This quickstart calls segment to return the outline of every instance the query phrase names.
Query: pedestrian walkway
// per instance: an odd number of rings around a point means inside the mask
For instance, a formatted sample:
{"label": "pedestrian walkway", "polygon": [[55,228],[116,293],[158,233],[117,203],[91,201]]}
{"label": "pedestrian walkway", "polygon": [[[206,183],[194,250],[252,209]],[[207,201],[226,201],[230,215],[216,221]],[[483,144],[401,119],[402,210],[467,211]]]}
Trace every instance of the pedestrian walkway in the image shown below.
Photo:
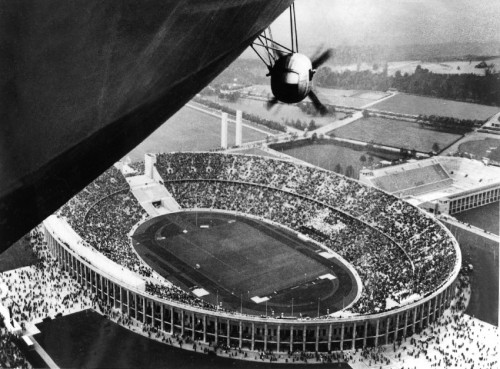
{"label": "pedestrian walkway", "polygon": [[342,119],[343,120],[337,120],[331,123],[324,126],[320,127],[313,131],[311,131],[311,133],[315,133],[318,135],[323,134],[327,134],[332,131],[336,129],[351,123],[357,120],[362,118],[362,112],[355,112],[351,117]]}

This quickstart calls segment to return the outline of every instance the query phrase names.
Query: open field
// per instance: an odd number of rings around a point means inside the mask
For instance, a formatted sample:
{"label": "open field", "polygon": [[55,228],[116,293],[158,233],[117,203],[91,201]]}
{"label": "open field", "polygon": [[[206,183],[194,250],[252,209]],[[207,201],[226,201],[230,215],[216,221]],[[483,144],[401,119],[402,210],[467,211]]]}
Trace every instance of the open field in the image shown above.
{"label": "open field", "polygon": [[359,170],[368,164],[364,164],[360,161],[360,157],[364,154],[367,159],[370,155],[373,157],[373,165],[375,165],[382,160],[387,160],[398,158],[395,155],[393,158],[376,156],[365,151],[358,151],[353,149],[332,144],[312,144],[288,149],[281,149],[273,147],[276,150],[310,163],[331,171],[335,171],[337,165],[340,165],[341,169],[341,174],[345,174],[346,168],[350,165],[352,166],[355,172],[355,178],[359,178]]}
{"label": "open field", "polygon": [[[187,107],[185,107],[180,110],[133,150],[127,155],[134,161],[144,160],[144,153],[153,152],[191,151],[208,150],[220,147],[220,136],[221,126],[220,119]],[[248,142],[266,139],[266,134],[243,126],[242,138],[243,136],[243,142]],[[228,127],[228,146],[234,145],[235,139],[235,125],[229,122]]]}
{"label": "open field", "polygon": [[[322,102],[327,104],[344,106],[356,108],[360,108],[367,104],[371,103],[389,95],[385,92],[379,91],[349,90],[328,88],[316,87],[315,90],[318,96]],[[272,93],[269,85],[255,85],[246,89],[247,91],[251,91],[255,94],[265,97]],[[339,114],[336,118],[342,118]]]}
{"label": "open field", "polygon": [[[131,331],[91,310],[86,310],[81,312],[68,315],[44,322],[37,325],[41,332],[34,337],[60,368],[154,368],[175,369],[179,368],[194,369],[232,368],[251,369],[265,369],[276,365],[280,368],[289,369],[303,369],[310,368],[311,364],[290,363],[270,364],[266,362],[241,360],[202,353],[200,349],[196,352],[165,344]],[[347,363],[336,364],[321,364],[322,368],[334,368],[344,369],[351,368]]]}
{"label": "open field", "polygon": [[473,154],[475,159],[480,159],[486,157],[496,161],[500,161],[500,139],[490,138],[481,139],[473,141],[469,141],[462,143],[458,146],[458,151],[462,153],[468,153]]}
{"label": "open field", "polygon": [[311,120],[315,120],[317,126],[322,126],[330,123],[345,116],[343,113],[337,113],[335,117],[316,117],[303,113],[297,106],[286,104],[278,104],[270,110],[267,110],[265,101],[246,98],[241,98],[235,103],[220,99],[215,96],[204,96],[204,99],[210,100],[233,109],[241,110],[247,113],[256,115],[262,118],[282,123],[286,120],[295,120],[300,119],[301,121],[309,123]]}
{"label": "open field", "polygon": [[[317,252],[322,250],[316,245],[300,239],[294,233],[258,220],[232,214],[205,212],[200,211],[170,214],[154,219],[140,227],[134,236],[134,246],[144,260],[155,270],[170,280],[177,280],[187,290],[200,286],[211,293],[203,299],[213,303],[222,302],[224,308],[239,310],[241,305],[246,313],[265,313],[266,305],[254,303],[251,298],[269,298],[268,307],[278,313],[291,314],[290,302],[294,299],[294,313],[316,315],[318,299],[324,307],[320,310],[324,314],[327,309],[342,308],[342,298],[357,288],[350,278],[350,274],[340,262],[320,256]],[[335,275],[334,279],[317,279],[321,276],[328,274]]]}
{"label": "open field", "polygon": [[453,217],[463,222],[468,223],[477,227],[485,230],[494,234],[499,235],[499,231],[500,225],[499,221],[500,209],[500,202],[496,202],[490,204],[479,207],[472,209],[459,213],[454,214]]}
{"label": "open field", "polygon": [[352,139],[367,142],[374,141],[374,143],[385,145],[417,150],[423,152],[430,152],[435,142],[442,149],[448,146],[462,137],[461,135],[420,128],[420,124],[377,117],[370,117],[368,118],[362,118],[349,124],[336,129],[332,132],[336,137]]}
{"label": "open field", "polygon": [[472,295],[466,313],[492,325],[498,326],[499,292],[499,258],[498,242],[482,237],[465,229],[443,222],[452,232],[459,243],[462,252],[463,264],[472,264],[473,268],[471,285],[472,289]]}
{"label": "open field", "polygon": [[453,117],[463,119],[474,119],[485,120],[494,114],[500,111],[500,107],[496,107],[470,103],[460,102],[449,100],[400,93],[372,106],[373,109],[398,113],[416,115],[431,115]]}

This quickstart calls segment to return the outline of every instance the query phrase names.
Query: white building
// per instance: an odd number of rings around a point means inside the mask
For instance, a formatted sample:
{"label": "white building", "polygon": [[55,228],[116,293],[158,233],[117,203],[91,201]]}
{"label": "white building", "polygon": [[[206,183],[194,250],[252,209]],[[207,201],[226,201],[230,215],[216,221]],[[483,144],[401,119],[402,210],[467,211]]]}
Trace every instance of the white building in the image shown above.
{"label": "white building", "polygon": [[452,214],[491,203],[499,200],[500,192],[500,168],[486,165],[479,161],[455,157],[438,156],[411,163],[407,163],[395,166],[372,170],[364,169],[360,171],[360,181],[381,189],[398,196],[415,205],[436,214]]}

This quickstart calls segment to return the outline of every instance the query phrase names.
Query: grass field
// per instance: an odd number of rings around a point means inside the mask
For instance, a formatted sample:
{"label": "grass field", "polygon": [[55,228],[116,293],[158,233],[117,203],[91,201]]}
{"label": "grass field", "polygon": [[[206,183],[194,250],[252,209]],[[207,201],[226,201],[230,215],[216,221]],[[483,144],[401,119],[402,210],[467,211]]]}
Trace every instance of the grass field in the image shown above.
{"label": "grass field", "polygon": [[[214,149],[220,147],[220,141],[221,123],[220,119],[187,107],[185,107],[180,110],[132,151],[127,155],[134,161],[144,160],[144,154],[150,152],[192,151],[207,150]],[[242,137],[244,142],[249,142],[265,139],[267,135],[261,132],[245,127],[243,127]],[[235,124],[228,123],[228,146],[234,145],[235,139]]]}
{"label": "grass field", "polygon": [[232,103],[214,96],[205,96],[204,98],[218,103],[222,105],[248,113],[256,115],[262,118],[282,123],[286,120],[295,120],[299,119],[304,122],[308,123],[312,120],[314,120],[318,126],[323,126],[343,117],[345,114],[341,113],[337,113],[335,118],[333,117],[314,117],[306,114],[297,107],[293,105],[283,104],[278,104],[270,110],[267,110],[265,101],[243,98],[240,99],[236,102]]}
{"label": "grass field", "polygon": [[[37,324],[41,332],[34,337],[60,368],[120,368],[209,369],[218,368],[264,369],[274,365],[267,362],[241,360],[198,352],[191,351],[165,344],[133,332],[91,310],[84,311]],[[280,363],[277,367],[287,369],[309,369],[311,364],[303,364],[293,363],[288,364]],[[345,363],[341,365],[336,364],[323,364],[321,368],[333,368],[346,369],[351,367]]]}
{"label": "grass field", "polygon": [[392,97],[372,106],[373,109],[398,113],[417,115],[430,115],[456,117],[462,119],[474,119],[485,120],[494,114],[500,111],[500,107],[495,107],[470,103],[460,102],[449,100],[400,93]]}
{"label": "grass field", "polygon": [[376,117],[370,117],[368,118],[363,118],[336,129],[332,132],[336,137],[352,139],[367,142],[373,141],[378,144],[418,150],[416,151],[427,152],[432,151],[433,144],[437,143],[441,149],[446,147],[461,138],[461,135],[431,130],[422,128],[416,123]]}
{"label": "grass field", "polygon": [[500,202],[497,202],[489,204],[452,215],[459,220],[465,222],[492,233],[499,235],[499,231],[500,225],[499,221],[500,209]]}
{"label": "grass field", "polygon": [[[486,157],[496,161],[500,161],[500,139],[490,138],[478,140],[473,141],[469,141],[459,144],[458,150],[463,153],[469,153],[474,155],[474,158],[479,159]],[[497,149],[491,149],[495,147]]]}
{"label": "grass field", "polygon": [[[360,158],[363,154],[367,158],[371,155],[365,151],[358,151],[353,149],[332,144],[326,145],[312,144],[310,145],[302,146],[284,150],[277,150],[294,157],[328,170],[335,171],[336,166],[340,164],[341,170],[341,174],[344,174],[347,167],[351,164],[356,174],[356,178],[358,178],[360,169],[361,169],[368,164],[363,164],[360,160]],[[385,158],[374,156],[373,164],[374,165],[385,159],[387,160],[391,158]]]}
{"label": "grass field", "polygon": [[[321,101],[326,104],[338,105],[356,108],[360,108],[367,104],[384,97],[388,95],[386,92],[378,91],[350,90],[316,87],[315,90]],[[271,92],[270,85],[255,85],[245,89],[266,98]],[[339,114],[337,118],[342,117]]]}
{"label": "grass field", "polygon": [[498,256],[499,256],[498,243],[489,239],[480,236],[467,230],[445,223],[445,224],[452,232],[459,242],[462,253],[463,264],[472,264],[474,269],[472,275],[472,293],[470,302],[468,307],[466,313],[490,324],[498,325],[499,293],[499,269],[498,265],[499,261]]}
{"label": "grass field", "polygon": [[[209,212],[186,212],[164,216],[140,227],[134,236],[134,246],[144,260],[167,279],[179,281],[186,288],[201,287],[210,292],[210,296],[203,297],[208,301],[223,302],[225,307],[239,310],[241,304],[246,312],[262,312],[266,309],[264,303],[259,305],[250,299],[257,297],[269,297],[268,305],[270,309],[289,315],[292,298],[295,300],[294,313],[316,313],[318,298],[324,306],[321,312],[326,313],[327,306],[332,312],[335,306],[342,308],[342,296],[347,296],[354,288],[350,276],[343,265],[333,259],[326,259],[316,253],[321,250],[317,245],[301,240],[293,233],[261,221],[241,216]],[[334,280],[317,279],[326,273],[336,276]]]}

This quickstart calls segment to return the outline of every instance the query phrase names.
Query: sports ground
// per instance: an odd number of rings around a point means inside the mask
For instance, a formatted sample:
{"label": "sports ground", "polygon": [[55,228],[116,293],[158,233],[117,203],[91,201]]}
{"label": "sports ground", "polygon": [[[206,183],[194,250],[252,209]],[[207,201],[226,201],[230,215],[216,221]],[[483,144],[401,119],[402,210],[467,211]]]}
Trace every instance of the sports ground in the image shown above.
{"label": "sports ground", "polygon": [[382,101],[372,106],[373,109],[398,113],[416,115],[431,115],[451,117],[462,119],[474,119],[485,120],[500,111],[498,107],[449,100],[408,94],[399,93],[388,99]]}
{"label": "sports ground", "polygon": [[197,293],[205,300],[226,309],[240,311],[253,314],[298,315],[316,316],[340,310],[354,299],[358,289],[354,276],[344,264],[335,258],[327,258],[323,256],[324,249],[314,243],[297,237],[294,232],[256,219],[234,214],[204,211],[200,212],[184,212],[164,215],[146,222],[137,229],[133,237],[133,244],[140,257],[156,271],[167,279],[187,290]]}
{"label": "sports ground", "polygon": [[405,121],[375,117],[369,117],[360,119],[349,124],[336,129],[332,132],[336,137],[352,139],[365,142],[373,142],[377,144],[403,148],[410,150],[414,149],[423,152],[431,152],[435,143],[441,150],[455,142],[462,137],[462,135],[421,128],[419,124]]}

